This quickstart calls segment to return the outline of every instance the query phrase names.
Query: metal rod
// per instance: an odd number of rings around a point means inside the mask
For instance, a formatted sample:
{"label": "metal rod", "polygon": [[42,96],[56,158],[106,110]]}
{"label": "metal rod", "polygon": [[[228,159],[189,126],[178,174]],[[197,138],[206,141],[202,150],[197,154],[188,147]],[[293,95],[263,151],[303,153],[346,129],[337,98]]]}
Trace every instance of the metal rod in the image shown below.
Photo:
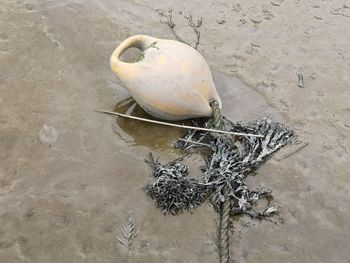
{"label": "metal rod", "polygon": [[205,131],[214,132],[218,133],[235,135],[251,137],[264,137],[263,135],[251,134],[240,133],[221,130],[213,129],[198,127],[184,125],[180,125],[166,122],[148,119],[134,116],[132,116],[116,112],[109,111],[105,110],[95,110],[96,112],[103,113],[111,115],[115,115],[121,117],[137,120],[156,124],[174,127],[186,129],[198,130]]}

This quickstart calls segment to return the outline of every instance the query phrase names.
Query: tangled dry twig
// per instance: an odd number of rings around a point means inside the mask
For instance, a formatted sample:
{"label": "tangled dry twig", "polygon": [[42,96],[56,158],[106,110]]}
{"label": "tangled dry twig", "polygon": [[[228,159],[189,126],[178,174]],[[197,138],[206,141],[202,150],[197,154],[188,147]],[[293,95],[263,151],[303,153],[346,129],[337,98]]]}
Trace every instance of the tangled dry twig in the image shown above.
{"label": "tangled dry twig", "polygon": [[168,25],[169,28],[176,39],[181,42],[193,47],[197,49],[200,42],[200,38],[201,34],[199,30],[202,24],[202,17],[200,17],[195,23],[191,14],[187,16],[183,16],[187,21],[188,24],[192,29],[195,34],[196,38],[195,43],[192,45],[181,37],[179,35],[175,29],[176,25],[174,22],[173,17],[173,9],[169,9],[166,13],[165,11],[160,11],[159,13],[161,17],[161,22]]}

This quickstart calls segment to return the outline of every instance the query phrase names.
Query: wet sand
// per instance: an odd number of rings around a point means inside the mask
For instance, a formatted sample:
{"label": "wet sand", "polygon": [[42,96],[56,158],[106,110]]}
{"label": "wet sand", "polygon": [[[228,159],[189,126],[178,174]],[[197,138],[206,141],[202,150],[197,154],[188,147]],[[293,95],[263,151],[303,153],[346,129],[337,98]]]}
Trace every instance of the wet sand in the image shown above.
{"label": "wet sand", "polygon": [[[176,11],[191,12],[194,18],[203,17],[199,49],[215,73],[216,82],[224,103],[224,113],[233,120],[260,117],[266,114],[277,120],[283,119],[297,130],[302,139],[310,143],[306,148],[282,161],[270,160],[249,183],[257,186],[262,185],[273,190],[276,204],[281,207],[284,225],[253,221],[243,217],[235,222],[235,232],[232,238],[231,252],[236,262],[348,262],[349,223],[350,219],[349,175],[350,94],[349,83],[350,61],[349,31],[350,1],[237,1],[231,4],[224,1],[120,1],[116,0],[92,1],[23,1],[7,0],[0,3],[0,262],[217,262],[211,236],[215,236],[215,213],[210,205],[204,205],[190,214],[164,217],[144,195],[142,188],[150,179],[150,168],[143,162],[150,151],[166,162],[179,156],[172,145],[182,131],[121,120],[95,113],[93,109],[115,109],[116,105],[128,96],[109,68],[109,56],[118,43],[132,34],[148,34],[163,38],[174,38],[166,24],[160,23],[159,10],[171,7]],[[129,252],[117,242],[121,228],[126,222],[129,212],[136,218],[137,235]],[[39,141],[38,134],[44,124],[54,127],[58,135],[57,140],[50,146]],[[175,15],[178,32],[191,42],[195,37],[180,14]],[[198,164],[202,161],[194,155],[190,161],[192,175],[199,174]],[[297,73],[304,75],[304,88],[297,86]]]}

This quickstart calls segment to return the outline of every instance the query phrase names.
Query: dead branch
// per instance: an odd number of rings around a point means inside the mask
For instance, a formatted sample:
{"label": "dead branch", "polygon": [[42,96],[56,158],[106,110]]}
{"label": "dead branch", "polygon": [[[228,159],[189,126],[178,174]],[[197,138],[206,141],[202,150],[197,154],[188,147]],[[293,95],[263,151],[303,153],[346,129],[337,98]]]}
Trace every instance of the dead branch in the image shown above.
{"label": "dead branch", "polygon": [[196,40],[194,44],[192,45],[181,37],[179,35],[176,31],[175,29],[176,25],[173,20],[173,10],[169,9],[166,14],[164,11],[160,11],[161,21],[162,23],[167,24],[175,38],[179,41],[193,47],[197,49],[200,42],[200,34],[201,36],[199,29],[202,24],[202,17],[199,18],[196,23],[193,20],[193,18],[191,14],[187,16],[183,16],[187,21],[189,26],[191,27],[196,36]]}

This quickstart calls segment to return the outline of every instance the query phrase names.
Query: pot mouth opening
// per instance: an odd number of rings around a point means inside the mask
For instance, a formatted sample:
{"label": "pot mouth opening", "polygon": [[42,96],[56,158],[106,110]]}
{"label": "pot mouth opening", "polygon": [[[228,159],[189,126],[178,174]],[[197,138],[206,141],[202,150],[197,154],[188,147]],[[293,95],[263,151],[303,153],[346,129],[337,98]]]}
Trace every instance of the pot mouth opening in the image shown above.
{"label": "pot mouth opening", "polygon": [[127,63],[135,63],[140,61],[141,60],[144,53],[143,54],[142,50],[136,47],[131,47],[124,51],[119,58],[120,61]]}

